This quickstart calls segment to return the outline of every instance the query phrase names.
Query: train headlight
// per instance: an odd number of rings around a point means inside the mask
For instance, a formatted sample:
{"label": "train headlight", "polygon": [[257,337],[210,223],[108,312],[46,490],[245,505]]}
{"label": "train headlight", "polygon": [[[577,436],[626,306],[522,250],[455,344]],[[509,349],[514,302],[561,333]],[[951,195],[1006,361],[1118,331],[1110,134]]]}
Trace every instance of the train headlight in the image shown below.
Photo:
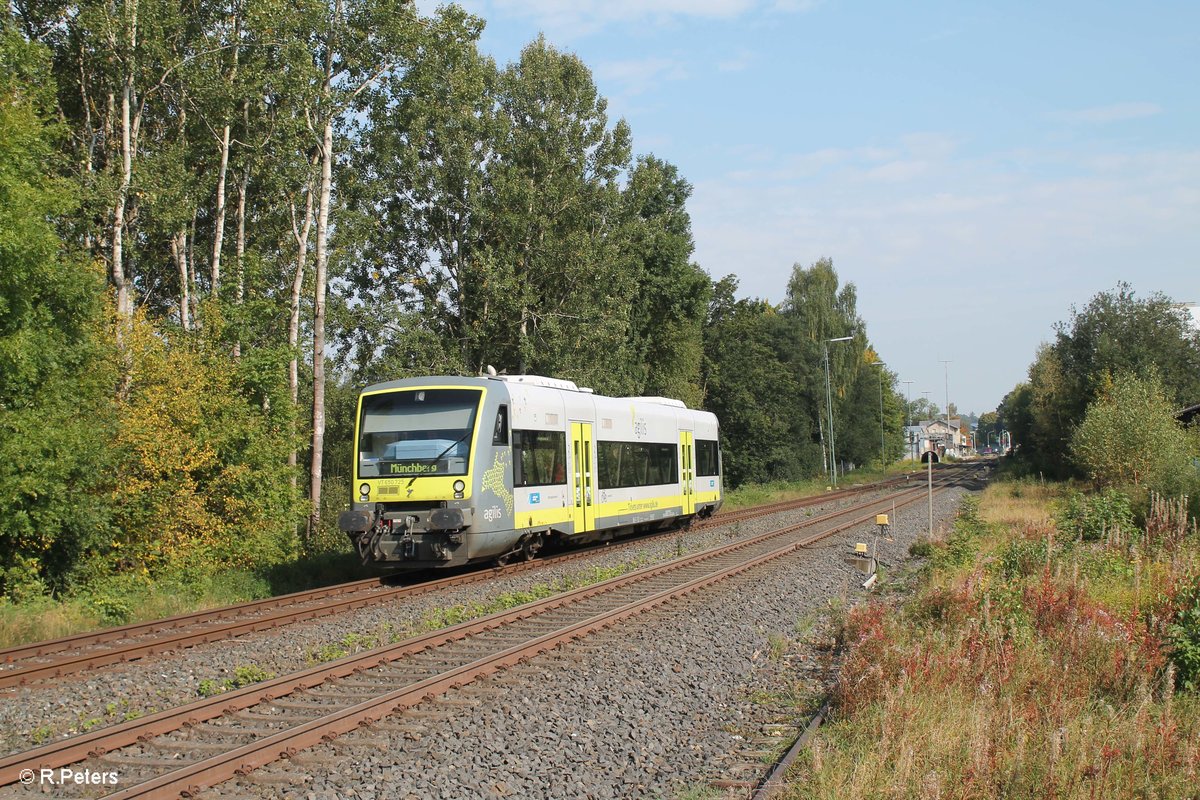
{"label": "train headlight", "polygon": [[360,497],[360,501],[367,501],[369,496],[371,487],[366,483],[362,483],[359,488]]}
{"label": "train headlight", "polygon": [[457,500],[463,498],[465,489],[465,483],[461,480],[456,480],[453,485],[454,492],[454,496]]}

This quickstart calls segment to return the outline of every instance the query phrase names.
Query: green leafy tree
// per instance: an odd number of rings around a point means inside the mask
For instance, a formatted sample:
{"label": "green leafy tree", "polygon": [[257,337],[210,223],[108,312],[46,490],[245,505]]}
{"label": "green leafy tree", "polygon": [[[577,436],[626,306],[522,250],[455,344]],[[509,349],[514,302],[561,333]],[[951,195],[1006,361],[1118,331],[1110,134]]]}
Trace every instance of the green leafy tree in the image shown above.
{"label": "green leafy tree", "polygon": [[476,50],[483,21],[449,5],[422,24],[411,63],[403,74],[388,75],[364,95],[367,121],[352,157],[352,177],[343,190],[364,244],[362,252],[350,262],[347,275],[349,298],[342,336],[349,344],[343,359],[360,383],[420,374],[456,373],[480,369],[484,342],[478,320],[494,281],[480,252],[492,224],[484,205],[490,182],[484,164],[493,158],[502,125],[496,103],[497,70],[494,63]]}
{"label": "green leafy tree", "polygon": [[[797,333],[791,359],[791,368],[800,378],[803,409],[796,410],[810,420],[821,419],[811,427],[819,434],[832,406],[835,450],[839,464],[863,464],[880,458],[879,417],[881,389],[884,396],[885,449],[888,429],[892,431],[893,447],[899,447],[900,417],[893,376],[888,375],[880,388],[879,359],[871,347],[864,322],[856,311],[857,290],[853,283],[841,285],[832,261],[824,257],[808,267],[794,266],[782,312]],[[826,353],[829,365],[829,386],[827,392],[824,369]],[[852,337],[848,342],[828,342],[846,336]],[[829,430],[823,436],[828,451]]]}
{"label": "green leafy tree", "polygon": [[1120,372],[1101,390],[1101,394],[1088,408],[1082,421],[1072,435],[1071,452],[1075,460],[1091,479],[1103,485],[1126,486],[1172,494],[1183,492],[1196,476],[1190,460],[1198,454],[1195,437],[1185,432],[1174,417],[1173,406],[1158,375],[1153,371],[1145,379],[1129,372]]}
{"label": "green leafy tree", "polygon": [[801,388],[781,353],[784,329],[776,308],[762,300],[736,299],[737,279],[730,275],[715,284],[705,330],[705,373],[706,407],[720,419],[724,472],[731,487],[748,482],[795,479],[820,471],[820,446],[814,443],[808,417],[793,413]]}
{"label": "green leafy tree", "polygon": [[1023,457],[1035,468],[1054,475],[1066,475],[1073,463],[1062,458],[1089,405],[1096,400],[1116,372],[1129,372],[1145,375],[1156,369],[1167,401],[1179,408],[1200,398],[1200,334],[1192,328],[1185,311],[1160,293],[1140,300],[1127,284],[1120,284],[1114,292],[1098,294],[1083,310],[1072,309],[1070,322],[1058,323],[1054,342],[1042,348],[1029,371],[1028,415],[1017,427]]}
{"label": "green leafy tree", "polygon": [[55,148],[65,131],[54,122],[53,82],[46,48],[23,40],[6,18],[0,28],[0,592],[17,597],[63,586],[80,553],[102,535],[108,524],[108,509],[99,496],[99,482],[110,461],[105,445],[112,428],[111,394],[115,381],[103,335],[101,295],[103,272],[66,246],[54,226],[77,210],[76,187],[53,174],[64,166]]}
{"label": "green leafy tree", "polygon": [[621,201],[619,177],[629,167],[630,130],[623,120],[608,128],[607,103],[598,93],[589,70],[575,55],[559,52],[538,37],[499,75],[497,99],[503,127],[496,145],[496,162],[489,166],[490,185],[485,211],[490,221],[478,262],[487,278],[473,287],[477,293],[468,301],[469,324],[480,333],[476,363],[568,377],[608,394],[635,390],[628,372],[629,307],[636,280],[613,234],[619,220]]}
{"label": "green leafy tree", "polygon": [[296,551],[295,526],[299,516],[284,463],[289,442],[280,424],[240,386],[239,370],[229,357],[218,313],[211,313],[200,335],[169,346],[139,310],[130,321],[125,349],[130,365],[129,391],[119,399],[119,422],[111,445],[119,457],[109,487],[116,531],[109,542],[90,553],[86,566],[93,581],[112,568],[153,577],[174,571],[263,566],[276,563]]}
{"label": "green leafy tree", "polygon": [[631,268],[635,271],[637,286],[632,299],[630,339],[637,389],[642,394],[675,397],[695,407],[703,402],[700,380],[703,341],[702,330],[711,291],[711,280],[701,268],[690,261],[694,246],[686,203],[692,190],[673,165],[648,155],[638,159],[623,195],[627,219],[621,234]]}

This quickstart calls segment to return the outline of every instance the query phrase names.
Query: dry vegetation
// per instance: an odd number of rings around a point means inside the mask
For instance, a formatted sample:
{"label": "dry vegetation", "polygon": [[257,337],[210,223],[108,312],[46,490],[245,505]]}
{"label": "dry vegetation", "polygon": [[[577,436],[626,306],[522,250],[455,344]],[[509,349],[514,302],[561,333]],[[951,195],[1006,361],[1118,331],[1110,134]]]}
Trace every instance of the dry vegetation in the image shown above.
{"label": "dry vegetation", "polygon": [[968,504],[947,540],[933,544],[926,576],[915,596],[900,608],[871,603],[850,613],[844,631],[848,651],[837,692],[837,712],[792,774],[791,798],[1062,798],[1197,797],[1200,784],[1200,696],[1196,694],[1200,614],[1197,610],[1200,540],[1180,507],[1160,503],[1137,528],[1117,503],[1114,521],[1084,529],[1068,510],[1096,506],[1110,511],[1103,498],[1068,497],[1063,489],[1025,483],[993,486],[978,505]]}

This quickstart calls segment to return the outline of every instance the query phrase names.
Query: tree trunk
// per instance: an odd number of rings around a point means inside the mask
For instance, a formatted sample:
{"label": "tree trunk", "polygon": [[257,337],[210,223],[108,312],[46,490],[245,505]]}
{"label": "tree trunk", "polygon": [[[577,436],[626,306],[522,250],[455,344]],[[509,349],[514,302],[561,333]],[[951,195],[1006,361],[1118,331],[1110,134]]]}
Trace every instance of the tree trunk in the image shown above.
{"label": "tree trunk", "polygon": [[[227,122],[223,127],[219,145],[220,163],[217,177],[215,223],[211,269],[211,294],[213,298],[219,297],[219,292],[221,273],[221,257],[223,245],[226,210],[226,189],[231,137],[231,124]],[[237,45],[240,35],[240,19],[234,19],[233,40],[234,40],[232,69],[227,79],[232,84],[236,79],[238,71],[240,49]]]}
{"label": "tree trunk", "polygon": [[[131,69],[125,77],[121,100],[121,176],[114,208],[111,249],[111,279],[115,290],[118,316],[123,328],[127,326],[132,316],[132,304],[124,262],[123,243],[126,209],[132,173],[131,110],[133,77]],[[123,330],[118,329],[118,342],[122,341]]]}
{"label": "tree trunk", "polygon": [[196,219],[199,211],[194,209],[187,239],[187,255],[188,281],[190,289],[188,295],[190,306],[190,313],[193,329],[200,329],[200,324],[198,313],[198,305],[199,299],[198,295],[196,269],[196,259],[194,247],[196,236]]}
{"label": "tree trunk", "polygon": [[[288,345],[291,355],[289,365],[289,385],[291,401],[293,409],[292,420],[292,442],[296,441],[296,422],[298,415],[299,386],[298,375],[298,347],[300,307],[307,255],[307,246],[313,219],[313,195],[311,181],[307,188],[303,222],[297,227],[293,209],[293,232],[297,245],[296,268],[291,287],[290,308],[288,332]],[[298,463],[298,454],[294,445],[287,459],[294,489],[297,484],[296,467]]]}
{"label": "tree trunk", "polygon": [[333,118],[330,114],[325,120],[321,152],[321,173],[317,220],[313,338],[313,393],[312,446],[310,476],[310,495],[311,511],[306,539],[311,542],[319,527],[325,420],[324,398],[325,394],[325,315],[328,256],[328,218],[331,199],[333,147]]}
{"label": "tree trunk", "polygon": [[182,228],[172,236],[171,243],[172,255],[178,267],[180,282],[180,291],[179,310],[181,327],[186,331],[191,331],[190,317],[189,276],[187,253],[187,234],[186,229]]}
{"label": "tree trunk", "polygon": [[230,146],[231,125],[227,124],[223,128],[220,146],[220,164],[217,177],[216,198],[215,225],[211,263],[210,286],[211,296],[215,298],[219,297],[219,291],[221,271],[221,255],[224,234],[226,199],[226,183]]}
{"label": "tree trunk", "polygon": [[[246,204],[250,169],[247,165],[243,170],[237,190],[236,222],[237,226],[235,248],[236,270],[236,283],[235,304],[240,307],[244,304],[245,290],[245,267],[244,263],[245,249],[245,226]],[[232,352],[235,359],[240,359],[241,353],[241,337],[239,332]]]}

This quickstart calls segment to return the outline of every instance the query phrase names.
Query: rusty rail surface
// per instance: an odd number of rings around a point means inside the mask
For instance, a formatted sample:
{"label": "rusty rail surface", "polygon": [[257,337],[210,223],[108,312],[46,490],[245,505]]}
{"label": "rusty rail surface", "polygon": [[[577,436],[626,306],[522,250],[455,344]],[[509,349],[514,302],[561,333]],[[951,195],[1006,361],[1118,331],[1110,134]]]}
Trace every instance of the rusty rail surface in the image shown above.
{"label": "rusty rail surface", "polygon": [[[924,498],[924,487],[913,488],[743,540],[639,570],[612,579],[282,677],[0,759],[0,786],[17,781],[21,769],[57,768],[142,743],[141,749],[155,748],[156,737],[168,737],[187,725],[190,735],[204,731],[218,737],[255,735],[253,730],[238,732],[236,716],[255,706],[280,709],[280,714],[259,712],[254,718],[297,723],[252,742],[217,746],[210,742],[193,746],[201,752],[194,762],[162,774],[160,763],[130,755],[115,763],[157,769],[160,773],[109,796],[117,798],[179,796],[222,781],[456,687],[661,604],[800,549],[826,537],[868,521],[895,502],[897,508]],[[371,696],[335,707],[324,701],[356,696],[352,690],[365,686]],[[317,709],[322,716],[288,720],[285,713],[294,708]],[[160,745],[175,753],[188,750],[189,740],[169,740]],[[797,538],[790,535],[816,527],[815,533]],[[317,693],[332,688],[334,695]]]}

